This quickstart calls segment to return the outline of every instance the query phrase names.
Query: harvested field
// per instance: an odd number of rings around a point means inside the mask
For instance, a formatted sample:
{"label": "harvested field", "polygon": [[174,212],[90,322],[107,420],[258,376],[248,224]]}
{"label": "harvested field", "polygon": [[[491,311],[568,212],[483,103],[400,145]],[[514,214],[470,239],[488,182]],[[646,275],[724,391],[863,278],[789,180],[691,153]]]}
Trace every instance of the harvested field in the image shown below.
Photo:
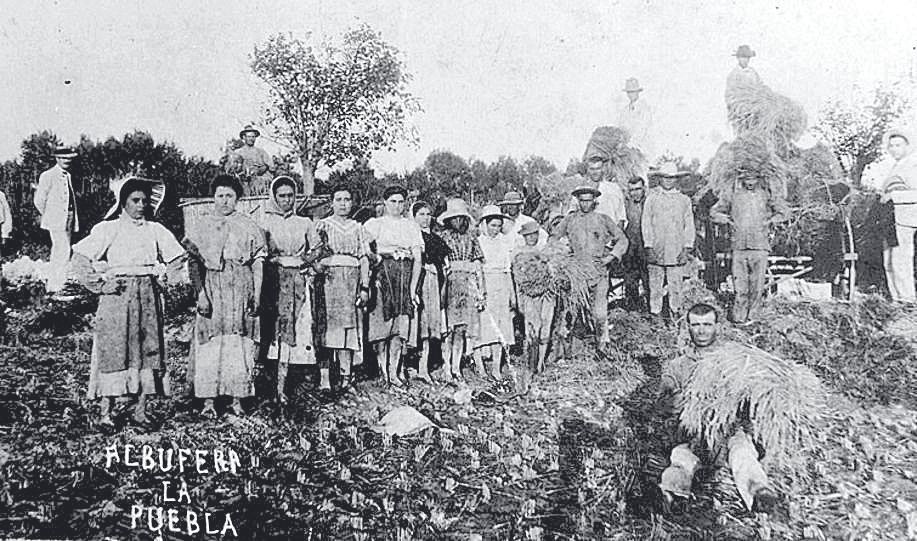
{"label": "harvested field", "polygon": [[[903,539],[917,534],[917,423],[912,380],[901,379],[905,354],[913,358],[913,314],[868,297],[855,305],[772,302],[766,308],[770,324],[725,334],[813,366],[830,389],[829,407],[813,448],[799,451],[807,459],[802,473],[770,469],[775,483],[785,496],[776,514],[757,515],[746,512],[725,470],[707,467],[696,479],[693,499],[664,506],[655,486],[673,441],[674,427],[656,401],[655,384],[662,363],[688,343],[683,329],[669,328],[648,316],[612,312],[614,347],[600,354],[588,347],[573,347],[567,358],[550,361],[547,373],[530,379],[515,363],[498,386],[473,379],[467,391],[418,384],[403,392],[383,390],[375,381],[362,382],[357,393],[328,398],[312,392],[306,382],[286,410],[266,401],[250,405],[251,416],[200,420],[183,394],[186,345],[173,340],[170,363],[177,396],[153,403],[153,428],[127,427],[101,432],[88,421],[96,406],[84,402],[90,336],[84,331],[62,338],[43,336],[0,349],[0,463],[4,475],[0,488],[0,532],[3,536],[153,539],[145,523],[131,526],[131,505],[161,502],[163,481],[187,480],[191,503],[180,507],[230,514],[241,539],[285,539],[291,536],[333,539]],[[178,475],[105,463],[105,449],[112,443],[200,449],[233,448],[242,459],[239,473]],[[440,426],[408,436],[384,436],[371,429],[383,414],[402,404],[412,406]],[[165,539],[197,538],[166,531]]]}

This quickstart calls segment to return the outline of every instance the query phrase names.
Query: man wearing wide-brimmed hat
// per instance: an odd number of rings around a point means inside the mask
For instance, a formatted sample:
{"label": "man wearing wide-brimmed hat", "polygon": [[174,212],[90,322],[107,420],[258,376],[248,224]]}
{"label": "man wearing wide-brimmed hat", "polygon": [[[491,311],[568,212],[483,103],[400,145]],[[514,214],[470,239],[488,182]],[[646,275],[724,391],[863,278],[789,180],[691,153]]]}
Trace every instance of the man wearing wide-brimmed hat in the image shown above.
{"label": "man wearing wide-brimmed hat", "polygon": [[664,291],[668,292],[670,311],[674,320],[682,309],[682,293],[685,267],[690,252],[693,248],[695,237],[695,226],[691,200],[679,190],[676,185],[679,178],[689,174],[678,170],[675,162],[665,162],[658,168],[650,171],[650,176],[658,178],[660,185],[650,190],[645,202],[641,222],[641,229],[644,245],[645,259],[648,265],[648,270],[650,301],[650,312],[655,315],[662,313]]}
{"label": "man wearing wide-brimmed hat", "polygon": [[243,146],[234,152],[242,158],[243,186],[245,190],[245,195],[262,195],[266,193],[272,179],[270,171],[272,161],[268,153],[261,148],[254,145],[256,140],[260,135],[260,131],[248,124],[238,135],[243,142]]}
{"label": "man wearing wide-brimmed hat", "polygon": [[71,234],[79,230],[79,224],[75,194],[70,169],[73,159],[78,155],[73,147],[58,145],[53,152],[57,164],[41,174],[34,195],[34,203],[41,217],[40,227],[48,231],[51,239],[50,267],[47,286],[48,292],[56,292],[65,285],[67,269],[71,254]]}
{"label": "man wearing wide-brimmed hat", "polygon": [[[520,192],[516,191],[507,191],[502,200],[497,203],[505,217],[503,225],[503,233],[509,235],[513,240],[516,245],[520,246],[524,245],[524,241],[519,233],[523,225],[530,223],[538,223],[535,219],[523,213],[522,208],[525,202],[524,198]],[[539,235],[539,245],[543,245],[547,240],[547,233],[543,231]]]}
{"label": "man wearing wide-brimmed hat", "polygon": [[615,261],[619,261],[628,248],[628,242],[626,236],[614,220],[606,214],[595,212],[596,200],[602,193],[592,186],[580,186],[573,190],[572,194],[578,202],[578,208],[564,217],[550,235],[555,238],[567,237],[575,258],[582,259],[583,264],[592,266],[595,271],[595,279],[589,284],[590,295],[593,299],[592,311],[599,344],[604,346],[609,340],[609,331],[607,323],[609,268]]}
{"label": "man wearing wide-brimmed hat", "polygon": [[732,55],[737,58],[737,65],[728,76],[726,94],[727,104],[730,100],[730,95],[738,87],[742,86],[761,85],[762,81],[757,72],[749,66],[750,59],[756,56],[756,52],[747,45],[740,45]]}
{"label": "man wearing wide-brimmed hat", "polygon": [[629,133],[631,146],[638,148],[647,159],[652,159],[654,151],[651,144],[650,135],[653,113],[651,108],[641,96],[643,90],[637,78],[628,78],[625,83],[623,91],[627,93],[628,103],[619,111],[617,125]]}

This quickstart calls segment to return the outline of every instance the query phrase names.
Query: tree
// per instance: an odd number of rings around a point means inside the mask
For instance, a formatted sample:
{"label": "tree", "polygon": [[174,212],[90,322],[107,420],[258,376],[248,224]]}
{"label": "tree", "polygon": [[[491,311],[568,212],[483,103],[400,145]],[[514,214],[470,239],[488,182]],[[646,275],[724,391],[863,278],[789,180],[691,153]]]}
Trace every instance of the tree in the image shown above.
{"label": "tree", "polygon": [[442,193],[449,197],[460,197],[468,199],[472,199],[474,184],[470,168],[465,160],[452,152],[443,150],[433,150],[426,159],[424,165],[430,184]]}
{"label": "tree", "polygon": [[883,137],[891,125],[910,109],[910,103],[897,86],[885,87],[880,86],[874,89],[871,96],[858,96],[851,102],[833,101],[823,108],[818,124],[814,128],[830,145],[844,172],[855,186],[860,186],[863,172],[868,165],[878,160],[883,154]]}
{"label": "tree", "polygon": [[287,34],[280,34],[255,47],[251,62],[253,73],[268,85],[271,104],[265,109],[265,120],[278,140],[288,143],[298,155],[303,169],[304,187],[308,195],[314,191],[314,172],[321,163],[330,167],[347,158],[368,158],[375,150],[391,150],[397,142],[403,139],[416,140],[406,123],[408,115],[419,110],[418,102],[406,89],[409,77],[396,49],[382,40],[379,34],[364,25],[346,32],[338,44],[328,42],[315,46]]}

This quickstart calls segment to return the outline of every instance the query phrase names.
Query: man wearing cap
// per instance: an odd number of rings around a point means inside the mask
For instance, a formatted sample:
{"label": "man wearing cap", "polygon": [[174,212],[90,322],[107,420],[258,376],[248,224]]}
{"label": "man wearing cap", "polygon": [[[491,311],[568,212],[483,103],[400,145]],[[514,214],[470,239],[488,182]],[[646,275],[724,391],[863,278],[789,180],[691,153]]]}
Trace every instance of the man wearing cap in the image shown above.
{"label": "man wearing cap", "polygon": [[241,131],[239,135],[243,142],[243,146],[235,151],[236,155],[240,156],[242,160],[242,171],[244,178],[245,195],[265,195],[272,178],[270,172],[272,161],[268,153],[261,148],[255,146],[255,140],[260,136],[260,132],[249,124]]}
{"label": "man wearing cap", "polygon": [[662,312],[664,289],[668,292],[670,312],[675,320],[682,309],[682,292],[684,276],[684,269],[694,245],[695,227],[691,200],[677,188],[677,179],[688,174],[678,171],[675,163],[667,161],[649,175],[658,178],[660,185],[652,189],[647,196],[642,216],[641,229],[648,268],[650,303],[650,312],[656,316]]}
{"label": "man wearing cap", "polygon": [[640,95],[643,90],[637,78],[630,78],[626,81],[624,90],[628,98],[628,102],[619,112],[617,125],[629,133],[631,146],[638,148],[648,159],[652,158],[653,151],[649,135],[651,130],[653,113],[651,108],[645,100],[640,99]]}
{"label": "man wearing cap", "polygon": [[895,206],[895,226],[898,246],[884,246],[884,264],[889,291],[893,301],[916,303],[913,260],[915,247],[914,242],[917,226],[917,154],[910,149],[909,134],[900,129],[891,129],[886,136],[888,152],[895,161],[882,187],[883,200],[893,202]]}
{"label": "man wearing cap", "polygon": [[580,186],[571,193],[577,199],[578,207],[566,216],[553,230],[551,234],[553,238],[567,237],[574,256],[595,269],[596,279],[589,286],[593,304],[592,310],[600,346],[609,342],[609,332],[607,322],[608,298],[608,274],[609,266],[619,261],[628,248],[628,241],[618,224],[609,216],[596,211],[596,199],[601,195],[600,191],[591,186]]}
{"label": "man wearing cap", "polygon": [[40,227],[48,231],[51,239],[50,267],[47,286],[49,292],[59,291],[65,284],[68,264],[71,256],[71,234],[79,230],[79,225],[75,195],[69,170],[73,159],[78,155],[72,147],[59,145],[53,152],[57,164],[41,174],[34,195],[34,203],[41,217]]}
{"label": "man wearing cap", "polygon": [[738,87],[745,86],[755,86],[763,84],[761,79],[757,72],[749,66],[750,59],[756,55],[755,51],[751,49],[748,45],[740,45],[733,55],[737,58],[738,65],[731,71],[727,79],[726,96],[727,105],[731,100],[732,94]]}
{"label": "man wearing cap", "polygon": [[[523,246],[525,242],[520,232],[524,225],[530,223],[539,224],[535,219],[521,212],[524,203],[524,199],[521,193],[516,191],[507,191],[502,201],[498,203],[501,211],[505,216],[502,232],[510,236],[517,246]],[[543,246],[547,240],[547,233],[539,229],[538,246]]]}

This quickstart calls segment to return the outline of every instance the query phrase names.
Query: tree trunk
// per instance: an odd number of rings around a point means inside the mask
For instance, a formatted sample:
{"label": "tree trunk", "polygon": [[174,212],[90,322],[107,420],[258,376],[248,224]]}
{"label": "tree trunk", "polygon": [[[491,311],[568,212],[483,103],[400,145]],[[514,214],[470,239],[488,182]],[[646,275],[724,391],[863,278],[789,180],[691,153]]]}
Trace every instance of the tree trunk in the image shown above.
{"label": "tree trunk", "polygon": [[305,158],[301,158],[301,163],[303,171],[302,175],[303,179],[303,194],[307,197],[313,195],[315,190],[315,179],[314,175],[316,167]]}

